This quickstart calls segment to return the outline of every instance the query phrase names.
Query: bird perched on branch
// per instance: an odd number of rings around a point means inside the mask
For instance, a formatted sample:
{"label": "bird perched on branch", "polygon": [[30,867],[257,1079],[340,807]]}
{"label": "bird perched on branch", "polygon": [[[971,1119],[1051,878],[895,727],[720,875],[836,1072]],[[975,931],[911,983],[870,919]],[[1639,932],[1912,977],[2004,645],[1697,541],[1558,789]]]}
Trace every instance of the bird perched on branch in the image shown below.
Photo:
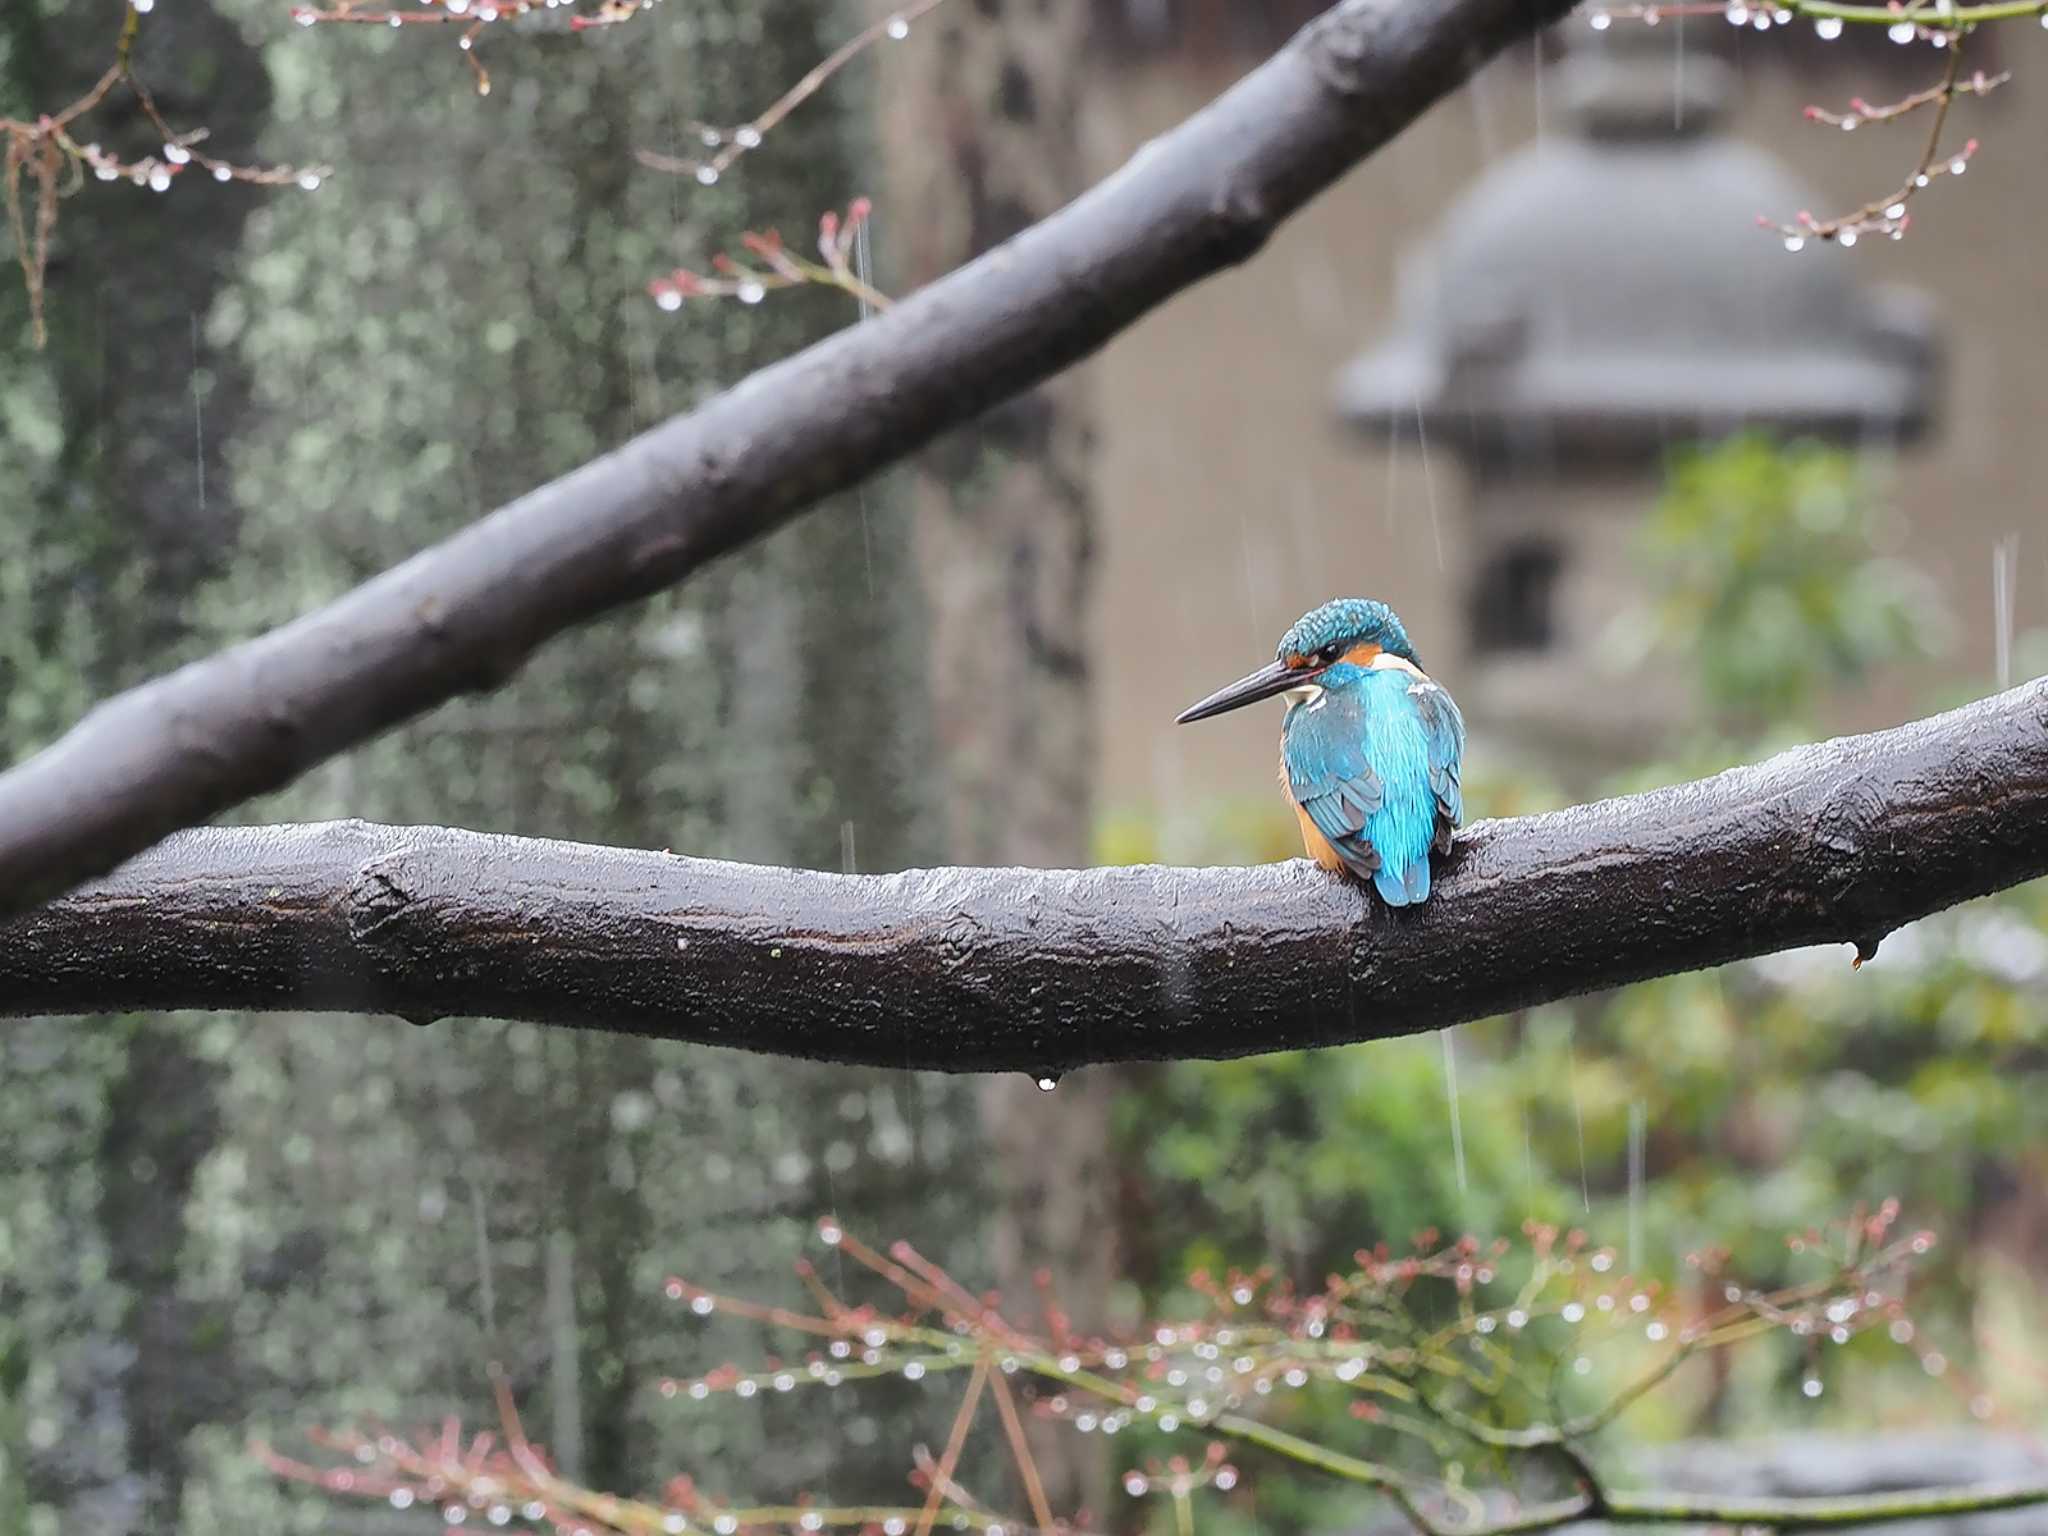
{"label": "bird perched on branch", "polygon": [[1370,882],[1390,907],[1421,903],[1430,891],[1430,854],[1445,852],[1462,817],[1461,762],[1465,732],[1461,715],[1449,694],[1422,670],[1402,622],[1386,604],[1365,598],[1335,599],[1307,613],[1282,636],[1275,662],[1223,688],[1177,716],[1187,724],[1283,693],[1289,700],[1282,725],[1280,777],[1298,816],[1307,853],[1320,865]]}

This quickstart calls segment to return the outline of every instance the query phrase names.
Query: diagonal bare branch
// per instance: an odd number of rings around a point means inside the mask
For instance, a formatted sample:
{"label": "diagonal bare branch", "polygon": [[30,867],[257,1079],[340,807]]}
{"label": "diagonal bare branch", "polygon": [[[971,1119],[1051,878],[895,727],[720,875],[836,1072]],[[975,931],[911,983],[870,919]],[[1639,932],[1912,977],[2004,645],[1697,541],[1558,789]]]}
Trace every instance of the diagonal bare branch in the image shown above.
{"label": "diagonal bare branch", "polygon": [[1076,202],[866,324],[839,333],[513,504],[298,621],[102,704],[59,742],[0,777],[0,913],[20,911],[120,862],[175,829],[201,822],[458,693],[495,687],[552,635],[662,588],[1082,358],[1172,294],[1254,253],[1285,218],[1408,125],[1502,47],[1565,14],[1573,0],[1342,0],[1273,58]]}

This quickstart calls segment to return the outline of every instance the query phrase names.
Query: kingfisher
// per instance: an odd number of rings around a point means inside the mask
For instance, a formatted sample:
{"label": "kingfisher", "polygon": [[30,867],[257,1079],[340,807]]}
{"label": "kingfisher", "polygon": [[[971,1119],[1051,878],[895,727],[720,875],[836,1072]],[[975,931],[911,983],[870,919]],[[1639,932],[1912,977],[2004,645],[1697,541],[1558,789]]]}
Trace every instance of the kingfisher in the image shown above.
{"label": "kingfisher", "polygon": [[1389,907],[1419,904],[1430,894],[1431,853],[1446,853],[1462,816],[1461,763],[1465,733],[1463,719],[1450,694],[1423,671],[1401,620],[1385,603],[1361,597],[1329,601],[1302,616],[1281,638],[1274,662],[1223,688],[1178,715],[1177,724],[1198,721],[1280,694],[1288,699],[1281,732],[1280,779],[1299,821],[1306,851],[1320,866],[1370,882]]}

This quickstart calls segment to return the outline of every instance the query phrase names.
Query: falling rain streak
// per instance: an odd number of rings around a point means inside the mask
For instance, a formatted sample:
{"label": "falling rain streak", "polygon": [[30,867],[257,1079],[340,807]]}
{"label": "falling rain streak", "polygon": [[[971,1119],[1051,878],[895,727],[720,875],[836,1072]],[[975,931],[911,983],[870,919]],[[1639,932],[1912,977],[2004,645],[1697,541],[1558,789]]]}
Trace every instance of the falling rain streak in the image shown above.
{"label": "falling rain streak", "polygon": [[1583,1111],[1576,1069],[1575,1046],[1575,1019],[1568,1025],[1566,1040],[1566,1059],[1569,1090],[1573,1109],[1583,1210],[1590,1212],[1590,1198],[1587,1170]]}
{"label": "falling rain streak", "polygon": [[2013,533],[1999,540],[1993,547],[1992,571],[1995,663],[1997,686],[2002,691],[2012,686],[2015,585],[2019,536]]}
{"label": "falling rain streak", "polygon": [[1640,1270],[1644,1262],[1641,1226],[1642,1198],[1645,1168],[1646,1134],[1646,1113],[1644,1101],[1637,1100],[1630,1103],[1628,1119],[1628,1264],[1631,1269]]}
{"label": "falling rain streak", "polygon": [[191,333],[191,363],[189,376],[193,411],[195,439],[196,503],[202,522],[206,513],[207,495],[204,441],[203,402],[200,372],[201,341],[199,316],[196,311],[189,314]]}
{"label": "falling rain streak", "polygon": [[[871,258],[871,231],[873,218],[871,213],[868,218],[861,220],[856,230],[853,257],[856,276],[862,286],[856,297],[860,322],[865,322],[872,318],[873,311],[867,296],[873,289],[873,272]],[[866,487],[864,482],[855,489],[856,501],[860,516],[867,595],[871,603],[876,595],[876,587],[870,521]],[[892,24],[891,36],[897,35]]]}
{"label": "falling rain streak", "polygon": [[1417,438],[1422,464],[1426,501],[1430,517],[1437,569],[1441,572],[1446,568],[1438,503],[1427,439],[1423,402],[1418,395],[1415,404]]}
{"label": "falling rain streak", "polygon": [[1457,1187],[1461,1195],[1467,1192],[1467,1170],[1461,1120],[1454,1040],[1454,1030],[1446,1029],[1440,1035],[1443,1053],[1446,1089]]}
{"label": "falling rain streak", "polygon": [[1535,1167],[1533,1145],[1533,1134],[1528,1105],[1525,1099],[1519,1106],[1524,1144],[1524,1194],[1526,1198],[1535,1186]]}

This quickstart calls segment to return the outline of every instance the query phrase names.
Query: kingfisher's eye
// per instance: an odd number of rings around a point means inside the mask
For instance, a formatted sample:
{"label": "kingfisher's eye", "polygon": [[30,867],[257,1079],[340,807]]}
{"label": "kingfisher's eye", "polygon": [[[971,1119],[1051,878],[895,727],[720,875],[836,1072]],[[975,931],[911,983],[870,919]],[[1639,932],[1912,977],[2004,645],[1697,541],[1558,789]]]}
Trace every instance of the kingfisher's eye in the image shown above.
{"label": "kingfisher's eye", "polygon": [[1315,654],[1315,658],[1319,665],[1328,665],[1334,663],[1342,653],[1343,649],[1341,643],[1334,642],[1320,648]]}

